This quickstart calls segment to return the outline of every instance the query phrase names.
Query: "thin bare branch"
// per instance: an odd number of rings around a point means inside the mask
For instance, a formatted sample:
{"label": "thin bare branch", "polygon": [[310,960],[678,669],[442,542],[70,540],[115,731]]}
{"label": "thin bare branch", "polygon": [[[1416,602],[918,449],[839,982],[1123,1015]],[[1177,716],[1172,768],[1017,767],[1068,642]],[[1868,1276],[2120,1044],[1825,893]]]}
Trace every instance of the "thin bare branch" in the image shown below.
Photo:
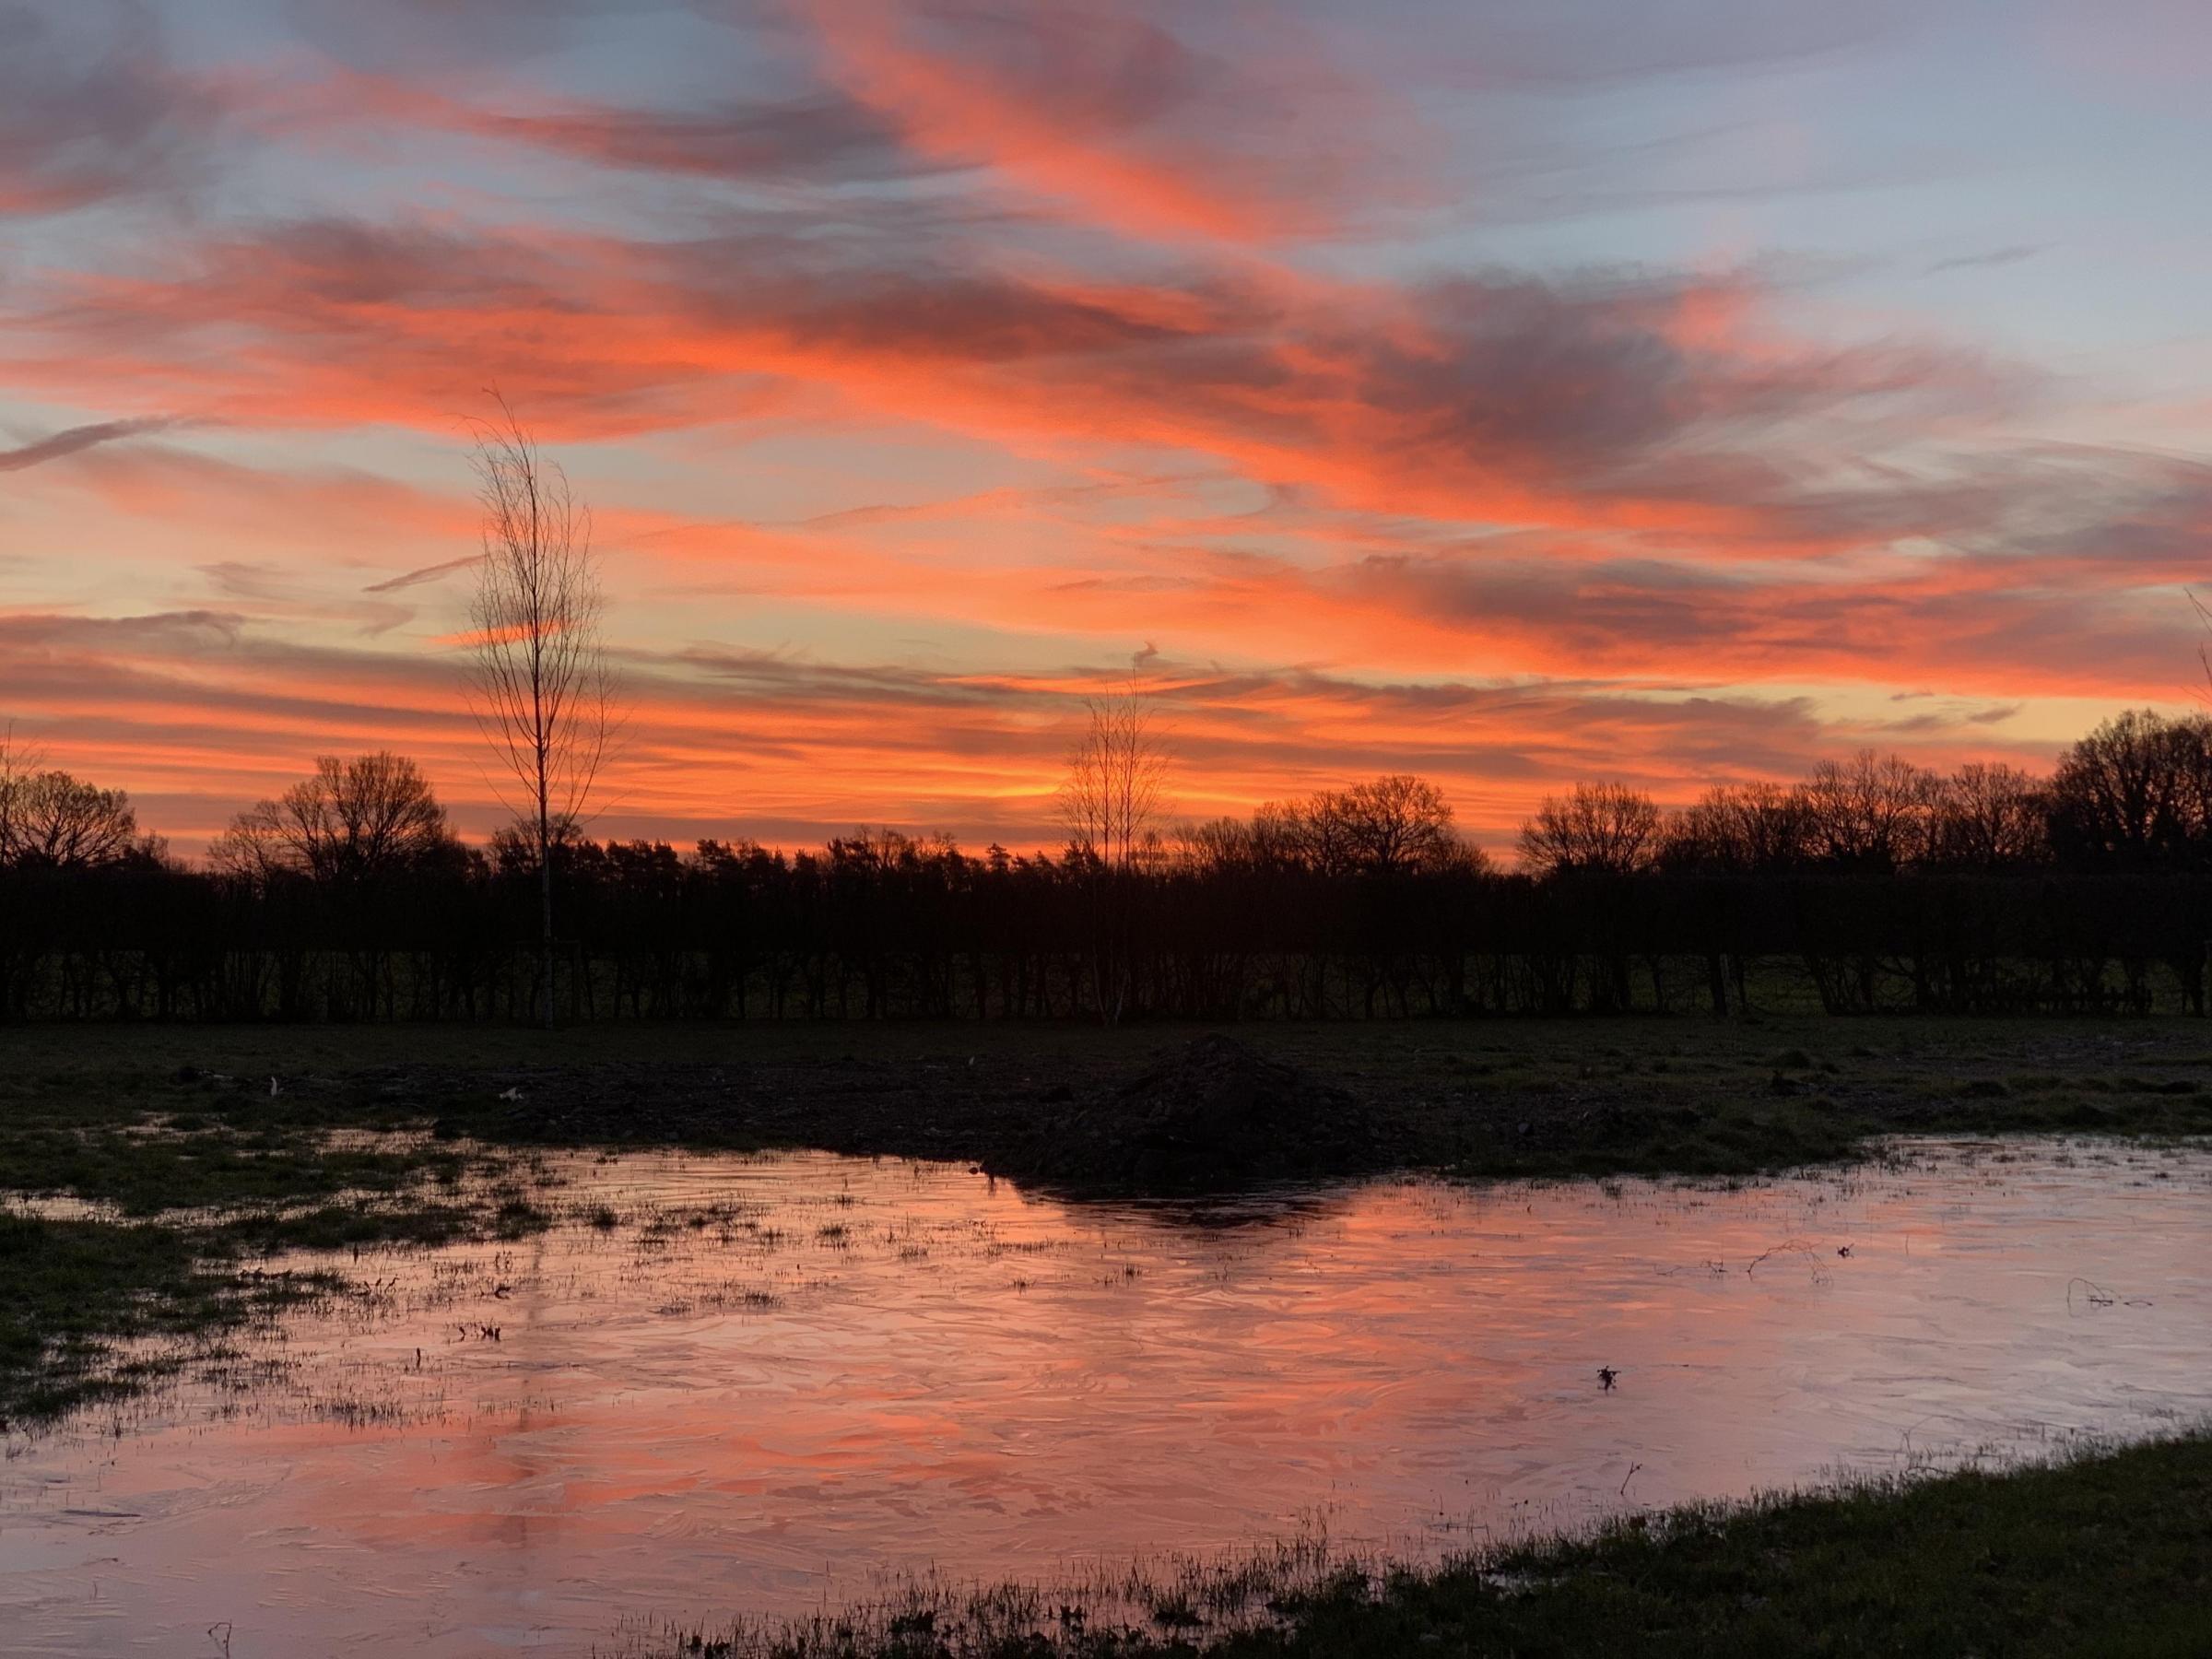
{"label": "thin bare branch", "polygon": [[568,829],[585,821],[605,764],[622,724],[618,681],[600,636],[603,604],[589,508],[576,500],[564,470],[546,455],[503,398],[493,393],[499,418],[473,423],[483,554],[470,612],[471,709],[496,759],[523,794],[519,817],[534,828],[540,867],[546,1019],[550,1023],[553,928],[550,866],[556,825]]}

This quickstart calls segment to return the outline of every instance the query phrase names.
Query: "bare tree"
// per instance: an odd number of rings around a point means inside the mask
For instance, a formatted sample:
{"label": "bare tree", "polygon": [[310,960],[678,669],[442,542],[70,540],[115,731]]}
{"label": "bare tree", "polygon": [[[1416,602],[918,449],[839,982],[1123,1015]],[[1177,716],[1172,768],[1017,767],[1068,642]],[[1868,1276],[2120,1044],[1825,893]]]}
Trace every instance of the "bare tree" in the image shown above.
{"label": "bare tree", "polygon": [[1347,815],[1338,809],[1338,792],[1320,791],[1298,801],[1264,803],[1256,811],[1251,825],[1255,846],[1265,853],[1264,862],[1274,866],[1292,866],[1332,877],[1344,875],[1356,868],[1356,853]]}
{"label": "bare tree", "polygon": [[554,1007],[553,847],[561,830],[581,823],[619,724],[615,677],[600,635],[602,600],[589,510],[575,500],[563,469],[542,454],[534,438],[501,399],[499,420],[478,426],[474,463],[479,483],[483,554],[472,611],[472,702],[481,728],[523,795],[520,801],[501,797],[535,831],[539,876],[542,1023],[551,1026]]}
{"label": "bare tree", "polygon": [[1291,863],[1322,875],[1337,876],[1357,872],[1387,876],[1441,867],[1476,854],[1453,830],[1453,808],[1434,784],[1407,774],[1389,774],[1337,791],[1321,791],[1299,802],[1265,804],[1254,817],[1252,832],[1256,844],[1268,850],[1275,863]]}
{"label": "bare tree", "polygon": [[1134,682],[1124,689],[1087,700],[1087,732],[1069,753],[1069,771],[1058,795],[1059,810],[1069,833],[1070,858],[1085,869],[1092,931],[1091,974],[1102,1020],[1118,1023],[1132,994],[1133,935],[1139,894],[1132,878],[1141,863],[1158,853],[1168,763],[1167,747],[1147,697]]}
{"label": "bare tree", "polygon": [[2183,589],[2184,593],[2207,639],[2200,642],[2197,651],[2198,664],[2205,681],[2205,690],[2198,693],[2200,700],[2212,701],[2212,611],[2193,589]]}
{"label": "bare tree", "polygon": [[311,777],[235,816],[228,830],[210,846],[210,861],[219,869],[265,879],[278,874],[300,875],[325,886],[361,888],[428,861],[454,846],[443,809],[413,760],[385,751],[347,759],[321,756]]}
{"label": "bare tree", "polygon": [[1058,806],[1075,853],[1109,869],[1128,870],[1156,838],[1162,814],[1169,754],[1153,710],[1142,690],[1133,684],[1124,690],[1087,699],[1088,724],[1085,735],[1068,754],[1068,774],[1059,792]]}
{"label": "bare tree", "polygon": [[1940,794],[1940,780],[1895,754],[1880,759],[1873,749],[1861,749],[1849,761],[1821,760],[1799,792],[1808,813],[1812,844],[1822,860],[1842,867],[1888,873],[1915,863],[1926,855],[1931,821]]}
{"label": "bare tree", "polygon": [[1391,774],[1356,784],[1330,797],[1330,809],[1341,820],[1357,867],[1373,874],[1397,874],[1445,865],[1457,849],[1457,839],[1452,829],[1453,809],[1436,786],[1408,774]]}
{"label": "bare tree", "polygon": [[2043,782],[2012,766],[1975,761],[1963,766],[1941,782],[1931,831],[1928,858],[1954,868],[1995,869],[2029,865],[2042,856],[2047,847],[2047,803]]}
{"label": "bare tree", "polygon": [[2062,758],[2048,787],[2049,833],[2053,850],[2066,862],[2096,867],[2148,868],[2171,861],[2197,863],[2212,853],[2212,717],[2201,714],[2172,720],[2145,709],[2125,712],[2079,738]]}
{"label": "bare tree", "polygon": [[1667,826],[1658,862],[1669,869],[1737,874],[1770,874],[1799,868],[1810,859],[1811,816],[1802,793],[1767,781],[1738,787],[1716,786],[1690,806],[1675,815]]}
{"label": "bare tree", "polygon": [[1521,858],[1531,870],[1540,875],[1576,870],[1627,875],[1647,868],[1659,849],[1661,818],[1650,796],[1621,783],[1576,783],[1566,797],[1544,796],[1536,814],[1524,824],[1519,837]]}
{"label": "bare tree", "polygon": [[0,731],[0,865],[12,861],[26,787],[30,777],[39,770],[43,759],[41,752],[17,742],[12,723]]}
{"label": "bare tree", "polygon": [[1208,873],[1233,870],[1248,871],[1276,863],[1271,849],[1258,835],[1253,823],[1226,815],[1202,821],[1183,822],[1174,831],[1175,853],[1182,867]]}
{"label": "bare tree", "polygon": [[6,753],[0,751],[0,865],[28,865],[71,868],[111,863],[130,853],[137,843],[136,816],[124,791],[101,789],[61,771],[17,771]]}

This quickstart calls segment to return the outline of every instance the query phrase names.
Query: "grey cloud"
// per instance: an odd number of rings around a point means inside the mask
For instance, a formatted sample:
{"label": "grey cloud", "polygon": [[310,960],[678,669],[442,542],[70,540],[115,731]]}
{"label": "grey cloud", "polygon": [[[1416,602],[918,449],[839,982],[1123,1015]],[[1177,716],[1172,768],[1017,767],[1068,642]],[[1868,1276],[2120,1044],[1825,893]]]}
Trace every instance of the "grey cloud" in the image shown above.
{"label": "grey cloud", "polygon": [[513,112],[485,112],[473,117],[474,132],[534,146],[609,167],[745,181],[839,183],[888,182],[944,171],[946,164],[925,160],[907,150],[891,124],[873,112],[832,93],[775,102],[740,103],[707,111],[674,112],[599,104],[572,104]]}
{"label": "grey cloud", "polygon": [[163,429],[175,423],[169,418],[141,418],[93,423],[63,429],[45,438],[15,448],[0,450],[0,472],[19,471],[100,445]]}
{"label": "grey cloud", "polygon": [[68,8],[0,3],[0,216],[59,213],[122,197],[159,194],[197,182],[221,114],[211,96],[179,74],[164,54],[158,18],[138,0],[74,0]]}
{"label": "grey cloud", "polygon": [[563,50],[589,25],[602,20],[630,21],[650,14],[680,14],[690,9],[682,0],[287,0],[286,11],[294,29],[312,44],[349,66],[377,72],[424,70],[449,72],[458,67],[526,62]]}
{"label": "grey cloud", "polygon": [[1400,18],[1401,38],[1418,40],[1427,69],[1469,86],[1505,91],[1567,92],[1603,88],[1630,80],[1766,65],[1789,65],[1870,46],[1895,36],[1922,11],[1896,0],[1865,0],[1847,7],[1810,0],[1645,0],[1626,6],[1616,0],[1546,0],[1465,5],[1463,0],[1388,0],[1387,11]]}
{"label": "grey cloud", "polygon": [[397,591],[432,581],[442,575],[477,565],[482,555],[470,555],[415,570],[364,587],[361,591],[368,594],[381,594]]}
{"label": "grey cloud", "polygon": [[2042,251],[2041,244],[2018,244],[1978,253],[1940,259],[1927,265],[1924,274],[1932,275],[1959,270],[2001,266],[2018,263],[2033,258]]}

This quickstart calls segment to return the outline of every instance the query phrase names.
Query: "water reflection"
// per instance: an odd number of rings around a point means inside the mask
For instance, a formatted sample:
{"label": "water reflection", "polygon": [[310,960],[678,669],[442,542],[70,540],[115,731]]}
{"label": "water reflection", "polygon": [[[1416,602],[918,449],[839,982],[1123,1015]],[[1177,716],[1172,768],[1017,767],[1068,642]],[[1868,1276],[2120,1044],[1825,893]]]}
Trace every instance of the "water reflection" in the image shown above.
{"label": "water reflection", "polygon": [[1050,1575],[1072,1561],[1214,1548],[1309,1527],[1435,1551],[1480,1530],[1571,1523],[1610,1509],[1725,1495],[1989,1441],[2028,1448],[2076,1430],[2144,1433],[2212,1408],[2212,1155],[2074,1145],[1919,1147],[1891,1167],[1735,1186],[1377,1184],[1218,1209],[1058,1205],[956,1168],[837,1159],[644,1155],[561,1163],[563,1225],[526,1242],[364,1256],[354,1270],[374,1295],[288,1322],[263,1355],[135,1410],[10,1444],[0,1476],[0,1615],[12,1653],[209,1653],[207,1628],[228,1623],[231,1653],[587,1652],[628,1609],[703,1620],[865,1595],[882,1572]]}

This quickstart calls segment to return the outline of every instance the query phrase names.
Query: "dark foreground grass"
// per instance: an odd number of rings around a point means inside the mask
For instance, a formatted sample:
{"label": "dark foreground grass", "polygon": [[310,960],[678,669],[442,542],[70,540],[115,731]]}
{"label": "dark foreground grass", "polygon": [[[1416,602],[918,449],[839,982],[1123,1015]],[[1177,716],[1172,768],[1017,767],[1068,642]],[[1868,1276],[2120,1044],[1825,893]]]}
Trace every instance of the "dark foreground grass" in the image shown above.
{"label": "dark foreground grass", "polygon": [[[1395,1659],[1407,1655],[1631,1655],[1654,1659],[1766,1659],[1777,1655],[2102,1655],[2172,1659],[2212,1653],[2212,1441],[2196,1435],[2019,1471],[1881,1481],[1822,1493],[1632,1517],[1588,1536],[1502,1547],[1428,1571],[1324,1563],[1312,1548],[1290,1548],[1231,1567],[1060,1589],[919,1590],[873,1609],[779,1628],[676,1634],[657,1653],[747,1659]],[[1103,1588],[1144,1609],[1135,1618],[1101,1618],[1086,1599]]]}
{"label": "dark foreground grass", "polygon": [[[1148,1132],[1119,1088],[1191,1031],[1090,1026],[600,1026],[547,1033],[500,1028],[20,1028],[0,1032],[0,1193],[68,1196],[105,1206],[95,1218],[12,1222],[0,1284],[0,1418],[38,1418],[144,1379],[158,1358],[102,1369],[103,1344],[130,1338],[218,1335],[293,1292],[261,1266],[273,1253],[526,1231],[545,1221],[514,1178],[530,1147],[669,1146],[749,1150],[790,1147],[965,1161],[1025,1181],[1074,1115],[1102,1157],[1096,1170],[1053,1164],[1055,1189],[1072,1196],[1141,1194],[1147,1168],[1177,1173],[1226,1167],[1214,1147],[1135,1163],[1116,1151]],[[1351,1154],[1316,1175],[1410,1167],[1465,1178],[1677,1174],[1734,1176],[1859,1156],[1878,1135],[2077,1132],[2161,1137],[2212,1135],[2212,1027],[2186,1018],[2094,1023],[1814,1018],[1752,1022],[1647,1019],[1237,1027],[1237,1039],[1344,1093],[1367,1125]]]}
{"label": "dark foreground grass", "polygon": [[[158,1080],[110,1069],[41,1075],[18,1068],[0,1083],[0,1193],[76,1203],[0,1217],[0,1429],[34,1425],[96,1401],[124,1398],[195,1360],[221,1361],[235,1333],[301,1301],[347,1293],[344,1253],[381,1243],[439,1243],[476,1235],[519,1236],[547,1224],[514,1176],[512,1162],[494,1150],[459,1148],[407,1128],[407,1113],[337,1112],[308,1092],[269,1096],[265,1077],[251,1088],[181,1072]],[[333,1140],[341,1117],[347,1126],[391,1134]],[[331,1253],[327,1268],[296,1253]]]}
{"label": "dark foreground grass", "polygon": [[[93,1401],[128,1396],[198,1355],[214,1359],[220,1335],[303,1299],[336,1292],[341,1281],[327,1274],[256,1272],[234,1253],[202,1247],[188,1232],[163,1226],[0,1216],[0,1430],[45,1418]],[[117,1359],[117,1344],[147,1344],[128,1359]]]}
{"label": "dark foreground grass", "polygon": [[[430,1155],[329,1154],[300,1136],[324,1129],[423,1125],[500,1146],[672,1145],[747,1149],[805,1146],[854,1153],[965,1159],[1020,1180],[1038,1143],[1071,1108],[1112,1122],[1117,1088],[1190,1029],[997,1025],[606,1025],[544,1033],[504,1028],[31,1028],[6,1033],[0,1100],[0,1187],[53,1187],[165,1203],[171,1173],[212,1178],[228,1195],[259,1169],[271,1196],[415,1180]],[[2073,1132],[2154,1135],[2212,1135],[2212,1024],[2183,1018],[2105,1022],[1812,1018],[1730,1022],[1651,1018],[1574,1021],[1451,1021],[1231,1028],[1237,1040],[1343,1089],[1372,1122],[1371,1162],[1479,1176],[1746,1174],[1859,1155],[1870,1135]],[[86,1147],[78,1131],[147,1121],[222,1129],[237,1155],[218,1165],[213,1146],[197,1149],[192,1169],[154,1173],[134,1147],[111,1169],[92,1167],[112,1140]],[[14,1124],[52,1132],[38,1145]]]}

